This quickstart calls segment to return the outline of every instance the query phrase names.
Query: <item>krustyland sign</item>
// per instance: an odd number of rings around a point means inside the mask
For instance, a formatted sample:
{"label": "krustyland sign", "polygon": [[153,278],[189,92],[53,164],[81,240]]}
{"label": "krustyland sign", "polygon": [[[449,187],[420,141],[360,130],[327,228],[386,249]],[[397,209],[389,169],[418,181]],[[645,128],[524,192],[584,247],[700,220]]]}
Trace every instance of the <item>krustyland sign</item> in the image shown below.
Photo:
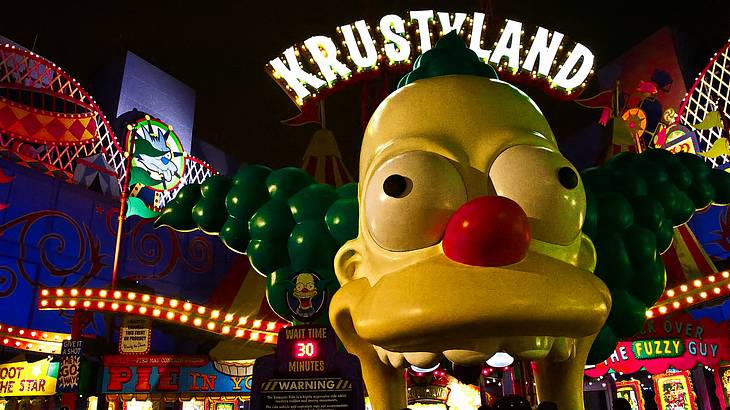
{"label": "krustyland sign", "polygon": [[352,82],[359,78],[368,78],[370,74],[384,66],[407,69],[417,56],[430,49],[441,36],[455,30],[480,59],[496,68],[501,78],[510,77],[540,83],[550,90],[556,90],[572,97],[577,96],[585,87],[594,67],[594,55],[585,45],[570,41],[560,32],[541,27],[526,27],[520,22],[507,19],[502,24],[488,25],[485,13],[454,13],[419,10],[400,15],[390,14],[382,17],[374,28],[363,20],[337,27],[337,36],[333,38],[322,35],[312,36],[302,43],[291,46],[267,64],[267,71],[298,106],[302,107],[323,97],[342,82]]}

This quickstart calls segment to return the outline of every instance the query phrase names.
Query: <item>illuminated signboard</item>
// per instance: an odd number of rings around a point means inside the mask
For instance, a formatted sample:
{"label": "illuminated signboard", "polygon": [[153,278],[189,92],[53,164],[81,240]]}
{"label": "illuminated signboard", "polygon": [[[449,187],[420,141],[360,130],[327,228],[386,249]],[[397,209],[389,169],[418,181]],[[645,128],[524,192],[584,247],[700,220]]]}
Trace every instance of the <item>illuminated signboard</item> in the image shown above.
{"label": "illuminated signboard", "polygon": [[655,401],[659,409],[686,410],[697,410],[696,398],[690,377],[688,371],[680,371],[678,372],[670,372],[653,376],[655,396]]}
{"label": "illuminated signboard", "polygon": [[79,388],[79,384],[81,371],[81,361],[84,341],[80,340],[63,340],[62,345],[59,373],[57,383],[57,388],[58,392],[77,392]]}
{"label": "illuminated signboard", "polygon": [[254,368],[251,410],[258,410],[300,408],[323,409],[344,408],[358,410],[364,410],[363,388],[360,364],[356,356],[338,351],[334,331],[330,326],[304,325],[284,328],[279,331],[278,345],[276,354],[262,357],[256,360]]}
{"label": "illuminated signboard", "polygon": [[587,47],[580,43],[570,41],[563,33],[542,27],[529,27],[509,18],[500,24],[488,25],[485,13],[452,13],[429,10],[416,10],[401,15],[391,14],[383,16],[374,27],[362,20],[336,28],[337,36],[316,35],[286,49],[267,63],[267,71],[299,107],[321,98],[341,83],[369,77],[383,66],[408,69],[415,58],[431,48],[441,36],[455,30],[481,60],[495,67],[503,80],[510,76],[533,82],[574,97],[581,93],[594,69],[594,55]]}
{"label": "illuminated signboard", "polygon": [[149,353],[151,342],[152,331],[150,318],[127,315],[122,318],[122,325],[120,329],[118,350],[122,354],[139,354],[143,355]]}
{"label": "illuminated signboard", "polygon": [[616,381],[616,394],[617,398],[623,398],[629,402],[632,410],[645,410],[641,383],[637,380]]}
{"label": "illuminated signboard", "polygon": [[123,393],[197,392],[236,393],[246,396],[250,393],[252,376],[252,362],[214,362],[203,356],[136,356],[120,355],[104,357],[104,370],[102,388],[104,394]]}
{"label": "illuminated signboard", "polygon": [[605,361],[586,368],[585,374],[591,377],[600,377],[610,370],[626,373],[633,373],[643,368],[654,375],[663,372],[670,368],[684,370],[691,369],[699,363],[708,366],[714,366],[721,362],[730,360],[730,350],[727,337],[727,324],[718,324],[708,319],[695,320],[685,312],[676,315],[646,320],[643,328],[632,340],[620,341],[615,350]]}
{"label": "illuminated signboard", "polygon": [[[290,327],[283,330],[284,339],[279,342],[280,349],[280,362],[282,366],[281,371],[290,373],[313,372],[321,372],[325,371],[325,360],[332,351],[332,347],[327,345],[333,337],[332,330],[324,326],[302,327]],[[320,355],[320,349],[324,354]]]}
{"label": "illuminated signboard", "polygon": [[46,396],[56,394],[56,388],[59,363],[52,363],[48,358],[34,363],[22,362],[18,362],[0,365],[0,396]]}
{"label": "illuminated signboard", "polygon": [[685,352],[685,345],[681,339],[653,339],[651,340],[638,340],[632,341],[632,351],[636,359],[642,360],[666,357],[679,357]]}

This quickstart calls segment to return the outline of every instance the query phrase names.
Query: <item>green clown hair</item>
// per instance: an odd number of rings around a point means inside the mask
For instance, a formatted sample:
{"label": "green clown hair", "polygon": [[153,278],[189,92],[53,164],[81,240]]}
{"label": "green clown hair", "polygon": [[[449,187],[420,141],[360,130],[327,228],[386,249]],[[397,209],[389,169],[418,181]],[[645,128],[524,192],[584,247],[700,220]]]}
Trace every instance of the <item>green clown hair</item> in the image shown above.
{"label": "green clown hair", "polygon": [[[591,350],[588,362],[594,364],[605,360],[613,351],[619,339],[631,337],[640,330],[645,320],[645,312],[661,297],[666,279],[661,254],[671,245],[674,227],[687,222],[695,210],[709,205],[730,203],[730,174],[710,167],[699,156],[683,153],[674,155],[664,150],[650,150],[641,154],[621,153],[602,166],[585,170],[582,174],[586,192],[587,206],[583,231],[595,244],[597,255],[595,274],[605,282],[612,295],[612,309]],[[358,234],[357,183],[347,184],[336,189],[328,185],[315,183],[305,171],[297,168],[285,168],[274,171],[262,166],[249,165],[240,168],[232,179],[221,176],[210,177],[204,183],[184,186],[162,212],[154,226],[167,226],[180,231],[202,230],[212,235],[218,235],[228,247],[237,252],[247,254],[253,266],[267,277],[267,298],[274,311],[286,320],[297,322],[287,307],[286,293],[291,291],[296,275],[304,271],[317,272],[324,287],[331,296],[339,287],[333,270],[333,258],[338,248]],[[321,315],[318,321],[327,322],[327,315]]]}
{"label": "green clown hair", "polygon": [[[300,168],[285,168],[273,171],[265,166],[247,165],[240,168],[232,178],[218,175],[210,177],[202,183],[185,186],[165,208],[155,223],[155,227],[168,226],[177,231],[201,230],[209,235],[218,235],[227,247],[238,253],[247,254],[253,267],[267,277],[267,298],[273,310],[286,321],[298,322],[288,309],[286,294],[291,293],[296,275],[301,272],[316,272],[320,284],[330,296],[339,288],[334,272],[333,261],[336,252],[346,241],[357,236],[357,183],[346,184],[336,189],[330,185],[316,183],[310,175]],[[317,321],[327,322],[327,304]]]}
{"label": "green clown hair", "polygon": [[498,79],[497,75],[494,69],[480,60],[476,53],[467,47],[463,40],[457,35],[456,31],[452,31],[440,39],[433,48],[421,55],[415,60],[412,71],[402,77],[398,84],[397,88],[403,87],[417,80],[447,75],[470,75]]}
{"label": "green clown hair", "polygon": [[589,364],[599,363],[607,358],[614,350],[619,339],[631,337],[642,328],[647,309],[654,305],[664,290],[666,278],[661,255],[671,245],[674,228],[687,222],[695,210],[705,208],[712,203],[725,204],[730,203],[730,174],[710,167],[698,156],[686,153],[672,154],[665,150],[651,149],[641,154],[621,153],[610,159],[605,165],[582,172],[587,201],[586,217],[583,230],[593,241],[597,251],[597,265],[594,273],[608,286],[612,296],[612,307],[607,321],[593,345],[588,360]]}

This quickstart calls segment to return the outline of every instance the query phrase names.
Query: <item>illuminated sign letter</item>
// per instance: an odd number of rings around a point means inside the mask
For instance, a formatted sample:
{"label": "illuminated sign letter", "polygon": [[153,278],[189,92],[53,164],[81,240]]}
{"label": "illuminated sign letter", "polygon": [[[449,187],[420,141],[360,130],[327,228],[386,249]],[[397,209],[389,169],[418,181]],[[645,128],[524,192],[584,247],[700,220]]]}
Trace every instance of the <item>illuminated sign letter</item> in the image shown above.
{"label": "illuminated sign letter", "polygon": [[433,18],[433,10],[422,10],[420,11],[411,11],[410,16],[411,20],[416,20],[418,24],[418,28],[420,40],[420,48],[419,53],[423,53],[431,49],[429,24],[429,20]]}
{"label": "illuminated sign letter", "polygon": [[152,367],[136,367],[137,378],[137,382],[135,386],[135,391],[150,391],[151,386],[150,385],[150,375],[152,372]]}
{"label": "illuminated sign letter", "polygon": [[454,13],[454,20],[453,25],[450,21],[450,17],[449,13],[443,12],[438,12],[437,15],[439,19],[442,29],[444,35],[450,32],[455,30],[458,34],[461,29],[466,18],[466,13]]}
{"label": "illuminated sign letter", "polygon": [[484,13],[475,12],[473,17],[471,39],[470,43],[469,48],[476,53],[479,58],[486,62],[488,61],[491,53],[491,50],[481,48],[482,40],[482,31],[484,27],[484,23],[485,15]]}
{"label": "illuminated sign letter", "polygon": [[351,25],[346,25],[341,27],[341,31],[344,37],[351,59],[358,67],[365,68],[374,66],[377,62],[378,54],[374,44],[373,39],[367,25],[364,20],[360,20],[354,23],[355,27],[359,33],[360,38],[365,51],[365,56],[362,56]]}
{"label": "illuminated sign letter", "polygon": [[522,27],[522,23],[508,19],[506,24],[489,61],[498,65],[500,64],[502,57],[507,57],[509,67],[515,69],[519,68],[519,62],[520,42]]}
{"label": "illuminated sign letter", "polygon": [[123,384],[131,380],[132,376],[132,370],[128,367],[111,367],[108,369],[109,373],[109,380],[107,388],[110,391],[121,391],[123,387]]}
{"label": "illuminated sign letter", "polygon": [[304,71],[300,66],[293,47],[289,47],[284,53],[287,62],[286,64],[278,57],[269,62],[274,70],[274,76],[279,76],[285,79],[287,83],[295,92],[300,99],[302,99],[310,94],[303,84],[308,84],[316,88],[320,88],[327,83],[314,75]]}
{"label": "illuminated sign letter", "polygon": [[157,390],[162,391],[177,391],[179,387],[179,383],[180,367],[159,367],[158,370],[159,377],[159,381],[157,386]]}
{"label": "illuminated sign letter", "polygon": [[337,49],[331,38],[324,36],[313,36],[305,41],[305,46],[309,51],[320,70],[320,71],[327,82],[332,82],[336,80],[338,75],[345,79],[352,71],[344,64],[337,60]]}
{"label": "illuminated sign letter", "polygon": [[391,14],[381,18],[379,26],[385,42],[384,49],[387,57],[394,62],[399,62],[407,60],[410,56],[410,42],[404,36],[398,35],[405,33],[405,29],[404,20],[399,16]]}
{"label": "illuminated sign letter", "polygon": [[[580,43],[577,43],[566,61],[553,80],[553,84],[563,88],[569,90],[579,87],[588,76],[593,67],[594,56],[592,52]],[[567,77],[574,71],[576,71],[571,78]],[[580,60],[581,64],[579,68],[575,68]]]}
{"label": "illuminated sign letter", "polygon": [[537,72],[541,75],[546,76],[550,75],[550,70],[558,50],[563,38],[563,34],[559,32],[553,32],[552,38],[548,46],[548,41],[549,31],[543,27],[539,27],[523,65],[522,69],[529,71],[533,71],[535,63],[539,58],[539,63]]}

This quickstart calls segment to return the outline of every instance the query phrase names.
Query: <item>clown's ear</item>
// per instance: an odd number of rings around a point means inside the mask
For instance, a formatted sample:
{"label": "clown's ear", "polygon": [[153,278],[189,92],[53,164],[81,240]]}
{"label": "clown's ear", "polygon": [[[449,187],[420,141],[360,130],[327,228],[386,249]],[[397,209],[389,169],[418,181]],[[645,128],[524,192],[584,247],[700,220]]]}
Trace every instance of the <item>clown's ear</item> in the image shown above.
{"label": "clown's ear", "polygon": [[334,261],[335,273],[340,285],[344,286],[347,283],[359,276],[358,273],[362,264],[362,253],[360,250],[360,241],[354,240],[350,240],[343,245],[336,254]]}

